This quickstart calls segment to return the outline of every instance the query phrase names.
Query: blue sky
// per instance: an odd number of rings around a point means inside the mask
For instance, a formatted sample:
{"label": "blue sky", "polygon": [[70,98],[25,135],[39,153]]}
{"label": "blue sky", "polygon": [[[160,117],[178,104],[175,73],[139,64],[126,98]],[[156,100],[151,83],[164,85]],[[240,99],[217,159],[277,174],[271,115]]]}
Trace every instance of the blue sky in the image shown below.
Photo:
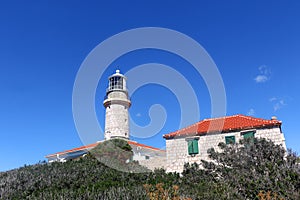
{"label": "blue sky", "polygon": [[[218,67],[225,86],[227,99],[227,115],[242,114],[269,119],[274,115],[283,122],[282,129],[285,135],[287,146],[300,153],[299,117],[300,87],[298,82],[300,71],[300,5],[299,1],[227,1],[147,1],[113,1],[109,2],[99,1],[36,1],[11,1],[0,3],[0,89],[1,93],[0,104],[0,172],[44,160],[45,155],[83,145],[74,126],[72,111],[72,91],[77,72],[87,55],[102,41],[120,32],[130,29],[142,27],[162,27],[172,29],[186,34],[202,45],[210,55]],[[196,92],[200,103],[201,119],[210,117],[210,96],[203,79],[192,70],[190,64],[177,56],[167,52],[149,49],[130,53],[117,59],[108,67],[100,81],[95,98],[98,120],[103,128],[104,110],[102,104],[107,76],[113,73],[118,65],[122,72],[126,72],[136,65],[153,62],[162,63],[171,66],[186,77]],[[168,89],[158,85],[144,85],[132,95],[132,105],[130,112],[132,119],[141,126],[147,125],[150,120],[147,112],[152,104],[160,104],[164,106],[168,116],[165,126],[159,134],[147,139],[133,138],[139,142],[163,148],[164,142],[162,135],[178,128],[180,112],[176,98]]]}

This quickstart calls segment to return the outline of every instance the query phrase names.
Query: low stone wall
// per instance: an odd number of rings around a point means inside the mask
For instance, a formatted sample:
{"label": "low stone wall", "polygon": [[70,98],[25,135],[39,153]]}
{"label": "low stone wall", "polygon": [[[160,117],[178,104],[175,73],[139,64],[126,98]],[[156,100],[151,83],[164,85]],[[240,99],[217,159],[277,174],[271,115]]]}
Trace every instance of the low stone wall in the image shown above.
{"label": "low stone wall", "polygon": [[138,161],[140,165],[144,166],[153,171],[157,168],[161,168],[165,169],[166,161],[166,157],[156,157],[146,160],[140,160]]}

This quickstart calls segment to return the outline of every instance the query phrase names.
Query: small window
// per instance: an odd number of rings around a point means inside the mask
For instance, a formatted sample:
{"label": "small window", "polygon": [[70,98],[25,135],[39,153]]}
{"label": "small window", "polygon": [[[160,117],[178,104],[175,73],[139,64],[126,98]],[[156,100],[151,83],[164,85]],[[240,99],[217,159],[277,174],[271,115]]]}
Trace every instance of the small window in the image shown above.
{"label": "small window", "polygon": [[145,156],[145,159],[148,160],[150,159],[150,156]]}
{"label": "small window", "polygon": [[225,136],[225,143],[228,144],[235,144],[235,136]]}
{"label": "small window", "polygon": [[248,144],[253,144],[254,142],[254,137],[255,131],[250,131],[242,133],[243,137],[246,141],[246,147],[250,145]]}
{"label": "small window", "polygon": [[194,140],[189,140],[188,143],[188,154],[190,155],[194,155],[199,153],[198,144],[198,139],[192,139]]}
{"label": "small window", "polygon": [[244,138],[245,139],[250,138],[254,138],[254,133],[256,132],[253,131],[250,131],[246,132],[242,133],[242,134]]}

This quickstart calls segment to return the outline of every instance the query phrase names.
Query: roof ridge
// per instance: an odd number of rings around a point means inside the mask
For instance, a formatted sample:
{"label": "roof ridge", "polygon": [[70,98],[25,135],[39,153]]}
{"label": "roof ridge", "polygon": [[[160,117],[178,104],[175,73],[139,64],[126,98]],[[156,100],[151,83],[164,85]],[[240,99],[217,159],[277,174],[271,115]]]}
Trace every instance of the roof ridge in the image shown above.
{"label": "roof ridge", "polygon": [[234,115],[226,116],[218,117],[210,118],[202,120],[203,121],[208,121],[222,119],[230,118],[240,116],[246,116],[241,114],[236,114]]}
{"label": "roof ridge", "polygon": [[250,119],[259,121],[272,122],[280,122],[280,120],[265,119],[257,117],[244,115],[242,115],[240,116],[248,119]]}

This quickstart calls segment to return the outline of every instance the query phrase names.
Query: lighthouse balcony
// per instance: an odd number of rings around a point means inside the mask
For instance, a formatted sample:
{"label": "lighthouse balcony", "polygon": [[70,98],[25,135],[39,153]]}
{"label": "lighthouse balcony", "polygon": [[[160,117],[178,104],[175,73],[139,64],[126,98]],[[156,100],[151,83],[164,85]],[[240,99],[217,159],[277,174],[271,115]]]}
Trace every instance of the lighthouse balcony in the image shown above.
{"label": "lighthouse balcony", "polygon": [[109,97],[109,98],[104,99],[103,104],[105,107],[109,106],[113,104],[118,104],[123,105],[127,107],[130,107],[131,106],[131,102],[130,99],[118,98],[113,98]]}
{"label": "lighthouse balcony", "polygon": [[108,88],[106,89],[106,93],[114,92],[115,91],[119,91],[126,92],[127,94],[127,89],[122,88],[120,87],[121,88],[116,87],[114,88]]}

